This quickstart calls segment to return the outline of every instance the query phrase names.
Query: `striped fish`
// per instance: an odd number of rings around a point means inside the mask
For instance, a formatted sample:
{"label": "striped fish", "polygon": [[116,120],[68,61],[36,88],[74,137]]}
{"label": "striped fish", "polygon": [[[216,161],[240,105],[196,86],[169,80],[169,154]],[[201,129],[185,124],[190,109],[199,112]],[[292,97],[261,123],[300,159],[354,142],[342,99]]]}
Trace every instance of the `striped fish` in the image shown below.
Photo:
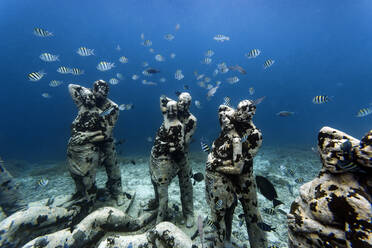
{"label": "striped fish", "polygon": [[128,58],[124,56],[121,56],[119,59],[120,62],[123,63],[128,63]]}
{"label": "striped fish", "polygon": [[46,37],[53,36],[53,33],[43,29],[39,28],[34,28],[34,35],[41,37]]}
{"label": "striped fish", "polygon": [[204,219],[205,225],[209,226],[212,230],[216,230],[216,228],[215,224],[212,220],[207,217],[206,217],[205,221]]}
{"label": "striped fish", "polygon": [[263,212],[269,215],[275,215],[276,213],[275,209],[273,208],[265,208],[264,207]]}
{"label": "striped fish", "polygon": [[315,96],[312,101],[315,104],[321,104],[326,103],[330,100],[328,96],[324,95],[317,95],[319,96]]}
{"label": "striped fish", "polygon": [[46,62],[52,62],[59,61],[59,57],[58,55],[54,55],[49,53],[43,53],[38,57],[42,60]]}
{"label": "striped fish", "polygon": [[107,71],[113,68],[114,67],[115,67],[114,63],[103,61],[101,61],[97,66],[96,68],[101,71]]}
{"label": "striped fish", "polygon": [[48,179],[40,178],[42,179],[38,180],[38,184],[39,186],[44,187],[48,185],[49,181]]}
{"label": "striped fish", "polygon": [[50,80],[49,86],[52,87],[57,87],[59,86],[64,82],[56,80],[52,80],[51,82]]}
{"label": "striped fish", "polygon": [[119,80],[115,78],[111,78],[109,81],[110,84],[115,85],[119,83]]}
{"label": "striped fish", "polygon": [[364,117],[371,114],[372,113],[372,109],[371,107],[369,108],[364,108],[359,110],[357,114],[357,117]]}
{"label": "striped fish", "polygon": [[201,147],[204,152],[208,152],[209,153],[210,152],[210,148],[207,144],[202,141],[200,142],[201,146]]}
{"label": "striped fish", "polygon": [[255,58],[260,55],[261,51],[258,49],[252,49],[248,54],[247,52],[246,56],[248,59]]}
{"label": "striped fish", "polygon": [[304,182],[304,178],[302,177],[295,179],[295,182],[298,183],[303,183]]}
{"label": "striped fish", "polygon": [[80,75],[84,74],[84,70],[82,70],[78,68],[72,68],[71,70],[70,68],[70,73],[74,75]]}
{"label": "striped fish", "polygon": [[71,69],[64,66],[62,66],[58,68],[57,71],[58,72],[62,74],[66,74],[71,73]]}
{"label": "striped fish", "polygon": [[231,107],[231,101],[230,97],[226,96],[225,96],[223,100],[224,100],[223,105],[225,105]]}
{"label": "striped fish", "polygon": [[217,210],[221,210],[223,206],[221,205],[223,205],[223,201],[220,199],[216,202],[215,207]]}
{"label": "striped fish", "polygon": [[29,80],[34,82],[38,81],[42,79],[46,73],[42,72],[44,71],[40,71],[38,72],[33,72],[28,74],[28,76]]}
{"label": "striped fish", "polygon": [[212,61],[213,60],[209,57],[205,57],[201,62],[202,64],[206,64],[209,65]]}
{"label": "striped fish", "polygon": [[265,61],[264,65],[264,69],[266,69],[272,66],[275,62],[275,60],[269,59]]}
{"label": "striped fish", "polygon": [[94,53],[94,49],[90,49],[85,47],[80,47],[80,49],[79,47],[77,51],[76,51],[78,55],[83,56],[88,56],[95,55]]}

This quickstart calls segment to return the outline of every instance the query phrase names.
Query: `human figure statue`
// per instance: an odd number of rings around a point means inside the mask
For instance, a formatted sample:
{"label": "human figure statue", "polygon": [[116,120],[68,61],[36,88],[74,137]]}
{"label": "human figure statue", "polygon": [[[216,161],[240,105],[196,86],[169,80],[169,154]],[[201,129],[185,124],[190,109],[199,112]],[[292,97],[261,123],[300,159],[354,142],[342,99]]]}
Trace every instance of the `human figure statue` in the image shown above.
{"label": "human figure statue", "polygon": [[163,122],[158,131],[151,151],[150,164],[149,163],[151,180],[153,184],[155,192],[155,198],[153,204],[158,206],[158,210],[156,224],[166,220],[168,209],[168,187],[175,176],[179,173],[180,169],[175,161],[179,161],[184,155],[184,132],[182,123],[179,120],[177,116],[178,115],[177,102],[175,101],[166,99],[163,95],[160,99],[160,107],[163,114]]}
{"label": "human figure statue", "polygon": [[78,85],[70,84],[69,91],[71,96],[78,108],[78,114],[71,126],[71,137],[68,143],[67,156],[69,170],[71,175],[75,182],[76,188],[76,192],[73,197],[74,200],[86,200],[91,206],[94,202],[96,197],[97,189],[95,181],[96,171],[97,167],[102,164],[105,166],[108,177],[107,186],[112,197],[116,199],[118,205],[122,205],[124,202],[121,185],[121,177],[117,162],[115,148],[113,141],[112,132],[118,118],[119,110],[117,105],[109,99],[107,99],[108,89],[108,84],[102,80],[97,80],[93,86],[93,91],[87,88]]}
{"label": "human figure statue", "polygon": [[188,159],[188,150],[191,139],[196,129],[197,120],[195,116],[191,114],[189,109],[192,99],[190,93],[184,92],[179,95],[177,103],[178,109],[178,117],[183,125],[184,129],[184,156],[181,157],[180,161],[177,161],[178,166],[180,169],[178,176],[179,176],[179,182],[181,194],[181,199],[183,214],[186,220],[186,226],[191,228],[194,224],[193,194],[193,188],[192,184],[191,179],[193,175]]}
{"label": "human figure statue", "polygon": [[209,243],[209,247],[223,248],[226,242],[231,241],[232,223],[234,211],[238,199],[242,205],[246,226],[248,233],[251,248],[258,248],[267,247],[267,241],[265,233],[257,225],[262,219],[258,209],[256,187],[255,180],[253,176],[253,159],[262,143],[262,137],[261,133],[252,122],[252,118],[255,113],[256,108],[253,102],[249,100],[243,100],[238,105],[237,110],[225,105],[220,105],[219,110],[219,120],[222,129],[220,135],[214,142],[206,164],[206,198],[211,210],[211,219],[214,223],[216,228],[214,232],[213,242]]}
{"label": "human figure statue", "polygon": [[362,247],[372,247],[372,129],[360,140],[331,127],[323,127],[318,133],[318,150],[322,164],[321,172],[313,180],[302,185],[300,189],[300,194],[292,204],[288,218],[289,248],[310,248],[337,247],[341,248]]}

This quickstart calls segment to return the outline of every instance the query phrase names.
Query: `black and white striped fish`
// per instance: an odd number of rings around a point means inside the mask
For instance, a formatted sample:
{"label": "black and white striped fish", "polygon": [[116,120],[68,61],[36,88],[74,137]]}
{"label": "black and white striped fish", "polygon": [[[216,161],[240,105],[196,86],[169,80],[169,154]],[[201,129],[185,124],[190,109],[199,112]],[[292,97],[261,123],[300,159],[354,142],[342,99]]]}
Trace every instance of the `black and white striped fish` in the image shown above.
{"label": "black and white striped fish", "polygon": [[49,181],[48,179],[42,178],[39,180],[38,181],[38,185],[42,187],[44,187],[48,185]]}
{"label": "black and white striped fish", "polygon": [[28,76],[29,80],[34,82],[38,81],[42,79],[46,73],[42,71],[38,71],[40,72],[33,72],[28,74]]}
{"label": "black and white striped fish", "polygon": [[76,75],[80,75],[84,74],[84,70],[82,70],[78,68],[73,68],[71,69],[70,70],[71,74]]}
{"label": "black and white striped fish", "polygon": [[41,37],[46,37],[53,36],[53,33],[48,31],[41,28],[34,28],[34,35]]}
{"label": "black and white striped fish", "polygon": [[229,96],[225,96],[223,100],[224,100],[223,105],[225,105],[229,107],[231,107],[231,100]]}
{"label": "black and white striped fish", "polygon": [[328,96],[324,95],[319,95],[314,97],[312,102],[315,104],[321,104],[326,103],[330,100]]}
{"label": "black and white striped fish", "polygon": [[272,66],[275,62],[275,60],[269,59],[265,61],[264,65],[264,69],[266,69]]}
{"label": "black and white striped fish", "polygon": [[208,152],[209,153],[210,152],[210,148],[207,144],[202,141],[200,142],[201,146],[201,147],[204,152]]}
{"label": "black and white striped fish", "polygon": [[88,56],[95,55],[94,53],[94,49],[90,49],[85,47],[80,47],[79,49],[78,47],[77,53],[78,55],[83,56]]}
{"label": "black and white striped fish", "polygon": [[246,57],[250,59],[253,58],[255,58],[260,55],[261,51],[258,49],[253,49],[248,53],[247,52]]}
{"label": "black and white striped fish", "polygon": [[273,208],[265,208],[264,207],[263,212],[269,215],[275,215],[276,213],[275,209]]}
{"label": "black and white striped fish", "polygon": [[116,66],[114,64],[114,63],[103,61],[101,61],[97,66],[96,68],[101,71],[106,71],[111,69]]}
{"label": "black and white striped fish", "polygon": [[364,117],[368,115],[372,114],[372,108],[370,107],[368,108],[363,108],[358,111],[357,116],[358,117]]}
{"label": "black and white striped fish", "polygon": [[223,208],[223,203],[222,199],[220,199],[216,202],[215,207],[218,211],[219,210]]}
{"label": "black and white striped fish", "polygon": [[58,55],[54,55],[49,53],[43,53],[38,57],[42,60],[46,62],[52,62],[59,61],[59,57]]}
{"label": "black and white striped fish", "polygon": [[304,178],[302,177],[295,179],[295,182],[298,183],[303,183],[304,182]]}
{"label": "black and white striped fish", "polygon": [[49,86],[52,87],[57,87],[59,86],[64,82],[56,80],[52,80],[51,82],[50,80]]}
{"label": "black and white striped fish", "polygon": [[66,74],[71,73],[71,69],[67,67],[63,66],[62,66],[58,68],[57,71],[58,72],[62,74]]}

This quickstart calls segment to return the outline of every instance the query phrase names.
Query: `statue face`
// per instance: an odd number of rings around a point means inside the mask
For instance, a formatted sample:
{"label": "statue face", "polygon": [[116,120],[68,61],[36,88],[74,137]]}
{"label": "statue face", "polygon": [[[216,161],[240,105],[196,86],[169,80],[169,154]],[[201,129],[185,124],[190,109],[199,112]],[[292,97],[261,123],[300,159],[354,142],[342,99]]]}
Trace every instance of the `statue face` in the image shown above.
{"label": "statue face", "polygon": [[103,80],[99,80],[95,82],[93,86],[93,92],[94,94],[97,98],[102,99],[107,98],[108,94],[109,88],[108,84],[104,81]]}
{"label": "statue face", "polygon": [[180,95],[177,103],[178,109],[180,112],[188,110],[190,106],[191,102],[191,95],[188,93],[185,92],[181,94]]}
{"label": "statue face", "polygon": [[232,108],[225,105],[220,105],[219,110],[219,119],[221,127],[221,129],[226,131],[230,130],[234,128],[232,121],[231,121],[233,117],[235,111]]}
{"label": "statue face", "polygon": [[243,122],[250,121],[255,113],[256,108],[252,101],[248,100],[242,100],[238,105],[237,109],[235,113],[235,120],[241,122]]}
{"label": "statue face", "polygon": [[167,104],[167,116],[169,119],[173,119],[177,117],[178,108],[177,107],[177,102],[173,101],[169,101]]}

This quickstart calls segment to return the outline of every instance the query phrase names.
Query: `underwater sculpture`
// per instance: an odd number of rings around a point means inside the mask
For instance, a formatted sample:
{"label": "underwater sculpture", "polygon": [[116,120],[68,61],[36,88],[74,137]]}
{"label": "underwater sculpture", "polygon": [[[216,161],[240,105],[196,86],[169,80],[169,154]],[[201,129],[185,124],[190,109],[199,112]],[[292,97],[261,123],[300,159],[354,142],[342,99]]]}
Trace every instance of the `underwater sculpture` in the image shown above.
{"label": "underwater sculpture", "polygon": [[85,201],[89,206],[95,201],[97,189],[95,181],[96,170],[98,166],[102,164],[105,166],[108,178],[106,185],[113,198],[115,198],[119,206],[124,203],[124,198],[122,192],[120,168],[118,167],[114,140],[112,136],[113,129],[117,121],[119,113],[119,107],[107,97],[109,88],[107,83],[101,79],[93,83],[93,90],[88,89],[79,85],[69,84],[69,90],[70,94],[78,108],[78,114],[71,126],[71,137],[68,143],[67,157],[70,173],[75,182],[76,188],[76,192],[72,200],[72,205],[75,200],[80,202]]}
{"label": "underwater sculpture", "polygon": [[253,174],[253,158],[257,153],[262,143],[262,137],[261,133],[252,122],[252,118],[255,113],[256,107],[252,101],[248,100],[243,100],[238,105],[236,110],[225,105],[220,105],[219,110],[219,117],[221,128],[220,136],[213,143],[211,152],[209,153],[206,168],[206,198],[211,210],[211,220],[214,224],[214,228],[212,240],[207,247],[213,247],[220,248],[224,247],[224,243],[230,241],[231,237],[233,215],[238,200],[241,202],[251,247],[256,248],[267,247],[267,243],[266,234],[261,230],[257,224],[263,221],[258,209],[256,186]]}
{"label": "underwater sculpture", "polygon": [[[151,152],[150,162],[149,165],[151,180],[153,184],[155,192],[155,205],[158,205],[157,224],[163,221],[167,218],[168,206],[168,187],[172,180],[179,172],[181,168],[178,168],[176,162],[182,158],[184,149],[184,135],[183,126],[177,116],[177,102],[170,100],[169,101],[164,97],[160,97],[160,105],[164,119],[162,124],[157,133]],[[163,109],[164,103],[166,107]]]}
{"label": "underwater sculpture", "polygon": [[372,129],[360,141],[341,131],[328,127],[323,127],[318,134],[318,149],[323,166],[318,176],[311,181],[301,186],[300,195],[292,204],[288,218],[288,225],[289,247],[293,248],[322,247],[332,247],[347,248],[356,247],[365,248],[372,247]]}
{"label": "underwater sculpture", "polygon": [[150,200],[148,208],[153,209],[159,206],[157,223],[166,219],[168,210],[167,208],[168,202],[168,187],[174,177],[178,174],[180,188],[182,208],[183,215],[186,220],[186,226],[191,228],[194,224],[193,199],[193,190],[191,180],[192,176],[192,170],[188,162],[188,146],[195,131],[196,127],[196,118],[189,112],[189,108],[191,101],[191,96],[187,93],[181,93],[177,102],[164,96],[160,97],[160,108],[164,118],[162,125],[159,129],[151,152],[150,165],[150,173],[155,192],[155,199]]}
{"label": "underwater sculpture", "polygon": [[5,165],[4,161],[3,161],[0,156],[0,206],[3,212],[8,216],[17,211],[22,207],[24,203],[22,203],[22,195],[19,190],[19,186],[15,181],[13,177],[10,173],[5,167]]}

